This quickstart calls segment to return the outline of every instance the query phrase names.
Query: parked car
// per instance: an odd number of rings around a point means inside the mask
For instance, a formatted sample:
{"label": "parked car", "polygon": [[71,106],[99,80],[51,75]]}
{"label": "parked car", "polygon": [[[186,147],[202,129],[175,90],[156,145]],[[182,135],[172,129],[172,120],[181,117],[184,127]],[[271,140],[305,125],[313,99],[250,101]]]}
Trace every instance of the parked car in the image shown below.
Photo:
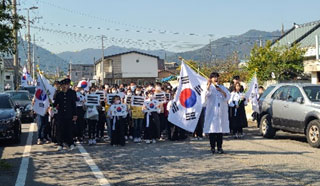
{"label": "parked car", "polygon": [[26,120],[32,122],[34,118],[34,113],[32,107],[32,102],[31,97],[28,91],[24,90],[19,90],[17,91],[6,91],[5,93],[9,95],[10,97],[14,102],[20,109],[22,114],[21,118],[22,120]]}
{"label": "parked car", "polygon": [[19,90],[27,90],[29,93],[31,98],[33,98],[35,94],[36,90],[36,86],[30,86],[26,87],[20,87]]}
{"label": "parked car", "polygon": [[21,115],[20,111],[18,107],[14,105],[14,103],[9,96],[10,95],[4,94],[0,94],[0,140],[9,139],[11,139],[14,143],[18,143],[20,142],[21,134],[21,121],[20,119]]}
{"label": "parked car", "polygon": [[293,83],[288,83],[286,84],[279,84],[269,87],[262,96],[259,103],[260,107],[260,124],[259,122],[260,133],[267,138],[273,138],[276,134],[277,130],[280,130],[288,132],[305,134],[308,142],[313,147],[320,147],[320,85]]}

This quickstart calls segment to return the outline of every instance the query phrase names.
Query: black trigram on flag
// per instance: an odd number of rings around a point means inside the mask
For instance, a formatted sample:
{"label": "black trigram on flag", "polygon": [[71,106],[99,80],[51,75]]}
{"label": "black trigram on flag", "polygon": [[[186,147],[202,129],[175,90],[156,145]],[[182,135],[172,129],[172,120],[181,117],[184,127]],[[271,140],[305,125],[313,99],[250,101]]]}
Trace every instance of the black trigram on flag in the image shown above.
{"label": "black trigram on flag", "polygon": [[177,113],[175,112],[179,111],[179,109],[175,101],[174,103],[173,101],[172,108],[173,113]]}
{"label": "black trigram on flag", "polygon": [[183,76],[185,77],[181,77],[181,83],[184,84],[188,84],[189,82],[189,77],[187,76]]}
{"label": "black trigram on flag", "polygon": [[130,99],[132,99],[131,105],[134,106],[143,106],[145,98],[141,96],[134,96]]}
{"label": "black trigram on flag", "polygon": [[192,113],[186,113],[186,120],[192,120],[196,119],[195,114],[195,112],[190,112]]}
{"label": "black trigram on flag", "polygon": [[199,97],[203,91],[203,90],[200,85],[196,85],[198,86],[194,87],[194,90],[198,93]]}

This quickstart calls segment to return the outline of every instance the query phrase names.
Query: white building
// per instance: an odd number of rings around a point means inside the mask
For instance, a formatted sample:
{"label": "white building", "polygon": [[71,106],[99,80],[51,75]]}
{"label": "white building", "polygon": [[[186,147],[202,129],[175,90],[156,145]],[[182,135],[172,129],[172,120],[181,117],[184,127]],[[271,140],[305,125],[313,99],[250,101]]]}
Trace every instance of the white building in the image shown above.
{"label": "white building", "polygon": [[[0,91],[4,91],[5,88],[7,88],[7,90],[13,90],[14,88],[14,72],[13,59],[4,59],[2,60],[4,61],[0,60]],[[18,78],[20,78],[19,76]]]}
{"label": "white building", "polygon": [[154,82],[158,76],[159,66],[163,66],[163,60],[159,59],[159,57],[135,51],[128,52],[107,56],[104,57],[103,64],[101,63],[101,59],[95,62],[94,67],[94,79],[98,81],[99,84],[128,84],[131,82],[135,82],[138,84],[144,84],[150,82]]}

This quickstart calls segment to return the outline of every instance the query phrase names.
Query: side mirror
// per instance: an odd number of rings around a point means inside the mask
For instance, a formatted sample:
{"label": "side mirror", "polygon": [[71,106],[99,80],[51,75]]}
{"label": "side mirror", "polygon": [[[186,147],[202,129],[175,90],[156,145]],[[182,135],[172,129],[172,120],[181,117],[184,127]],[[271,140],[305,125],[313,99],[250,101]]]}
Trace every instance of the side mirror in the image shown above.
{"label": "side mirror", "polygon": [[303,104],[304,100],[303,97],[298,97],[296,101],[298,103]]}

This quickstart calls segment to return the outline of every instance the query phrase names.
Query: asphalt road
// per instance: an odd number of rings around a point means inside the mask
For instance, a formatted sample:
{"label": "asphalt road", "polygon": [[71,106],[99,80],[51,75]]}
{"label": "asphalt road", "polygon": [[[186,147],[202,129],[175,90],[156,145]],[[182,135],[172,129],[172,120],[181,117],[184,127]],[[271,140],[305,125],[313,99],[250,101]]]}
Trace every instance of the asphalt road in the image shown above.
{"label": "asphalt road", "polygon": [[[100,143],[95,146],[82,145],[87,154],[78,150],[58,152],[52,144],[36,145],[36,132],[33,132],[33,143],[30,154],[25,185],[35,186],[52,185],[101,185],[108,182],[112,185],[258,185],[320,185],[320,149],[311,148],[307,143],[304,136],[279,132],[275,139],[264,139],[258,135],[258,130],[253,127],[245,130],[247,134],[245,138],[240,140],[235,140],[228,136],[224,136],[224,149],[226,153],[222,155],[211,155],[208,138],[201,141],[181,141],[177,142],[165,141],[154,144],[135,144],[131,142],[124,147],[113,147],[106,143]],[[0,162],[0,185],[15,185],[18,175],[27,137],[29,133],[30,124],[23,124],[22,142],[18,145],[9,144],[1,141],[0,148],[1,164]]]}

